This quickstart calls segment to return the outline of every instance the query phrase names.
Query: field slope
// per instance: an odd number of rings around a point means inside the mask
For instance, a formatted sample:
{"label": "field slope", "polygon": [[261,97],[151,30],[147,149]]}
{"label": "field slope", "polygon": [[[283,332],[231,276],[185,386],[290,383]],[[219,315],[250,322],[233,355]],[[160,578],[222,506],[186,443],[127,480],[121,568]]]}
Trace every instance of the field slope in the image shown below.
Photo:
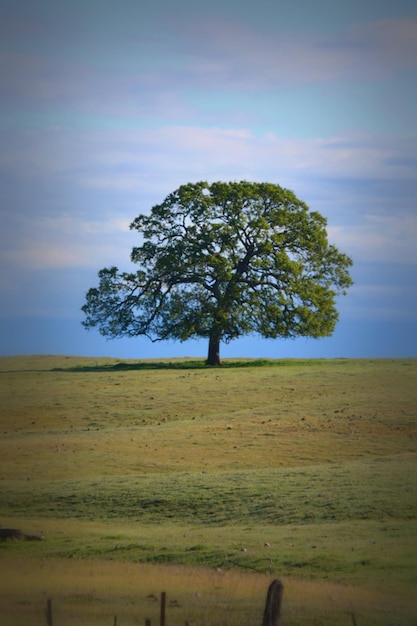
{"label": "field slope", "polygon": [[[413,624],[412,598],[417,580],[417,438],[417,360],[315,360],[227,361],[224,368],[204,368],[201,363],[185,359],[169,361],[125,361],[46,356],[0,358],[0,482],[0,526],[20,527],[27,533],[45,535],[44,542],[0,542],[0,566],[9,571],[12,563],[60,562],[75,558],[87,563],[136,563],[205,568],[237,575],[262,576],[262,586],[273,576],[306,585],[323,584],[376,593],[389,584],[391,601],[361,601],[354,611],[362,616],[359,624]],[[285,624],[298,624],[295,610],[290,607]],[[323,615],[318,622],[313,614],[309,623],[327,623]]]}

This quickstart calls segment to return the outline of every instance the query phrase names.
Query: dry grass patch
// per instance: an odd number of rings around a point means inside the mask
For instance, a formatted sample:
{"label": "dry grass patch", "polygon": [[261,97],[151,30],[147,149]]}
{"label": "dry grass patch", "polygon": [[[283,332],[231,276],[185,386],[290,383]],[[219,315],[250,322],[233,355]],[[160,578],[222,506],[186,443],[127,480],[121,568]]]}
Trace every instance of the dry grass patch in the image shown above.
{"label": "dry grass patch", "polygon": [[[114,614],[118,616],[119,622],[128,625],[143,623],[146,617],[158,624],[160,592],[165,591],[167,595],[167,622],[172,626],[182,626],[187,621],[196,624],[238,626],[250,626],[261,623],[263,607],[271,577],[230,571],[220,571],[212,569],[124,563],[64,560],[57,559],[24,561],[2,559],[0,563],[3,583],[0,595],[0,608],[3,620],[10,626],[29,623],[33,626],[44,625],[44,610],[47,598],[52,598],[55,622],[61,626],[97,626],[112,622]],[[413,625],[411,603],[400,596],[366,589],[323,582],[317,583],[284,578],[285,587],[282,620],[283,626],[351,624],[351,613],[362,626],[397,623],[407,626]]]}

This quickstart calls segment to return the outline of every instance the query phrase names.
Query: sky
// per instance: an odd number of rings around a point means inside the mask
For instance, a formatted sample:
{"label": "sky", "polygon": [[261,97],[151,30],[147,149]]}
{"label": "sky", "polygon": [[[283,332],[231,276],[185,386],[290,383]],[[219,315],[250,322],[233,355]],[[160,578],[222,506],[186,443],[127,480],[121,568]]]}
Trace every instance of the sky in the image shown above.
{"label": "sky", "polygon": [[328,219],[328,240],[353,258],[353,287],[337,301],[340,319],[332,338],[270,341],[245,336],[222,347],[222,357],[396,358],[417,357],[417,5],[415,1],[353,0],[345,4],[327,0],[260,0],[256,2],[163,0],[144,3],[137,0],[0,0],[0,355],[47,354],[127,358],[206,356],[206,341],[152,343],[144,338],[106,340],[95,330],[86,331],[81,324],[86,291],[98,283],[97,272],[108,265],[131,271],[130,251],[139,242],[128,226],[138,214],[145,213],[186,182],[244,180],[275,183],[293,190],[297,196]]}

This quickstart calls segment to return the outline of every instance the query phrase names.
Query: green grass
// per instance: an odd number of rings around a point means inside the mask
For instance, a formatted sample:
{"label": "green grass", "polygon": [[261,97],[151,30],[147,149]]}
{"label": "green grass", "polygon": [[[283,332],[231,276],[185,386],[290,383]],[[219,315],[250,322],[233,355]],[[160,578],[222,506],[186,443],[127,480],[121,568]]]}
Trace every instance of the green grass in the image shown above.
{"label": "green grass", "polygon": [[[235,579],[236,589],[220,585],[211,600],[212,624],[260,623],[266,587],[272,576],[286,579],[284,624],[352,624],[348,606],[355,606],[358,624],[415,625],[412,601],[417,581],[417,456],[417,360],[229,360],[223,368],[205,368],[202,360],[125,361],[44,356],[0,358],[0,526],[18,526],[28,533],[45,535],[44,542],[0,542],[0,564],[10,572],[10,562],[35,568],[41,563],[71,563],[75,560],[86,567],[129,567],[129,563],[142,567],[180,567],[175,580],[186,579],[187,568],[194,567],[195,594],[218,569]],[[171,625],[193,619],[173,610]],[[377,595],[386,587],[390,590],[390,602]],[[32,591],[28,607],[39,601],[39,592]],[[16,599],[15,613],[24,615],[24,606]],[[62,603],[74,605],[61,589]],[[237,590],[240,585],[246,590],[242,598]],[[220,608],[224,618],[214,619]]]}

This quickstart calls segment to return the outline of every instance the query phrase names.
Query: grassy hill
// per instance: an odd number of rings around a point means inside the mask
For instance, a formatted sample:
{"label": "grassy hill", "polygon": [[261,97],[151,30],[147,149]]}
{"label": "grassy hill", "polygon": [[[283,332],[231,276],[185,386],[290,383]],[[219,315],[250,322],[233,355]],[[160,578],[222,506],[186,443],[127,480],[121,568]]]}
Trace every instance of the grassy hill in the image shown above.
{"label": "grassy hill", "polygon": [[[35,569],[41,560],[49,564],[76,559],[90,567],[104,562],[117,568],[141,564],[181,566],[182,576],[191,566],[201,587],[205,585],[201,572],[220,571],[246,590],[244,596],[257,614],[270,577],[281,577],[290,589],[282,624],[335,624],[335,609],[349,619],[350,610],[361,616],[357,624],[415,624],[411,601],[416,584],[417,478],[417,360],[228,360],[223,368],[208,368],[193,360],[126,361],[45,356],[0,358],[0,459],[0,526],[16,526],[29,533],[46,535],[43,542],[1,542],[0,568],[23,561]],[[254,618],[240,597],[241,614],[205,623],[252,624]],[[316,601],[327,585],[337,585],[339,602]],[[222,606],[221,591],[231,597],[230,587],[215,582],[217,604]],[[307,585],[318,585],[301,617],[297,608],[308,598]],[[178,610],[169,623],[185,623]],[[36,590],[28,588],[29,604],[35,602]],[[291,600],[291,589],[302,589],[297,599]],[[390,595],[380,592],[389,586]]]}

